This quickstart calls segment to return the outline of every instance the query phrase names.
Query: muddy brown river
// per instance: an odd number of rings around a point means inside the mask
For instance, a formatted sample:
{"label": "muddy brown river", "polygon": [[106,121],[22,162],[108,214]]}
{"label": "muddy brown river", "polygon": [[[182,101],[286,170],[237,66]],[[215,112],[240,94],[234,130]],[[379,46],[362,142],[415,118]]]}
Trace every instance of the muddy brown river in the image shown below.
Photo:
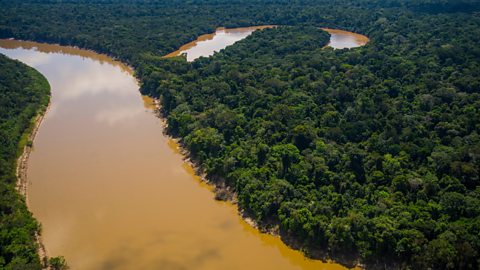
{"label": "muddy brown river", "polygon": [[[152,100],[140,94],[138,84],[128,67],[106,56],[75,48],[13,40],[0,40],[0,53],[21,61],[40,71],[50,82],[52,89],[51,105],[35,139],[33,151],[28,162],[28,206],[42,225],[42,239],[49,256],[64,256],[72,269],[312,269],[343,269],[342,265],[305,258],[301,252],[290,249],[277,237],[261,233],[243,220],[232,203],[215,201],[211,188],[194,175],[192,168],[184,162],[176,143],[165,136],[161,122],[155,115]],[[212,43],[207,47],[219,50],[254,31],[245,27],[246,31],[222,31],[220,39],[210,38],[203,41],[215,40],[222,45]],[[180,50],[193,50],[196,45],[190,45]]]}
{"label": "muddy brown river", "polygon": [[353,48],[363,46],[369,42],[369,38],[363,35],[356,33],[337,29],[323,28],[321,29],[327,32],[331,35],[330,41],[327,46],[337,49]]}
{"label": "muddy brown river", "polygon": [[[213,33],[202,35],[195,40],[180,47],[178,50],[168,54],[164,57],[170,57],[179,56],[185,54],[187,61],[192,61],[202,56],[210,56],[224,48],[235,43],[235,42],[245,38],[256,30],[276,27],[273,25],[267,25],[263,26],[258,26],[238,28],[233,28],[229,29],[225,28],[219,28]],[[360,34],[337,29],[321,28],[323,30],[331,34],[330,41],[327,46],[337,49],[353,48],[363,46],[369,41],[368,37]]]}
{"label": "muddy brown river", "polygon": [[211,189],[193,174],[193,169],[184,163],[175,143],[164,136],[161,122],[153,113],[152,100],[140,95],[136,81],[127,67],[103,55],[67,47],[9,40],[2,40],[0,52],[34,67],[46,76],[52,87],[52,103],[34,142],[34,150],[29,158],[28,179],[29,207],[42,225],[43,241],[50,256],[64,255],[72,269],[342,269],[340,265],[311,260],[284,245],[277,237],[260,233],[240,218],[234,205],[215,201]]}

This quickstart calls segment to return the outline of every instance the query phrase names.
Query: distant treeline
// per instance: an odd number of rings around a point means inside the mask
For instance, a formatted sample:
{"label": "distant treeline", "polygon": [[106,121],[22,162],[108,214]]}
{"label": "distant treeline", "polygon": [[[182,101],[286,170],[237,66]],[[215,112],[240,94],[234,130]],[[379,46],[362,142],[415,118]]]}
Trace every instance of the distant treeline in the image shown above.
{"label": "distant treeline", "polygon": [[[163,112],[168,120],[170,133],[179,137],[212,181],[224,181],[238,193],[239,206],[263,226],[279,230],[284,240],[314,256],[323,256],[344,261],[359,259],[368,266],[421,269],[478,269],[480,253],[480,137],[480,19],[476,1],[405,0],[313,1],[205,1],[135,1],[29,2],[11,1],[3,3],[0,13],[0,36],[76,45],[108,53],[134,66],[144,93],[161,98]],[[212,32],[217,26],[235,26],[273,24],[290,26],[260,31],[210,58],[202,58],[189,64],[182,57],[167,60],[160,57],[202,34]],[[329,37],[318,26],[352,30],[366,35],[372,40],[365,47],[348,50],[323,49]]]}

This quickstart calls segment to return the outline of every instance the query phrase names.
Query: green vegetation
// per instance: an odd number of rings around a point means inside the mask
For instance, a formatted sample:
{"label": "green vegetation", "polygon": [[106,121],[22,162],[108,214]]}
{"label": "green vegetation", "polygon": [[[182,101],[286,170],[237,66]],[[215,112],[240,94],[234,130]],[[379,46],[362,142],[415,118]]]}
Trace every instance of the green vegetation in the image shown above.
{"label": "green vegetation", "polygon": [[[454,55],[466,60],[456,62],[450,57],[442,58],[444,45],[417,48],[412,46],[408,52],[392,46],[386,49],[395,53],[390,55],[379,49],[374,42],[363,49],[339,51],[323,48],[328,36],[316,28],[283,27],[258,32],[209,59],[201,59],[191,64],[176,60],[155,65],[156,70],[144,77],[165,76],[163,80],[145,80],[144,92],[161,97],[170,132],[180,138],[213,181],[223,180],[237,192],[240,206],[264,226],[279,226],[280,233],[292,244],[303,247],[314,256],[320,250],[330,252],[329,256],[340,257],[351,254],[373,264],[380,258],[417,268],[476,268],[478,264],[480,213],[479,167],[480,141],[479,135],[480,101],[476,86],[479,81],[479,58],[475,55],[477,43],[470,40],[450,40],[448,48],[467,47]],[[427,43],[435,38],[426,34],[413,40],[418,44]],[[469,77],[467,88],[460,83]],[[465,27],[464,31],[479,31]],[[436,29],[440,32],[450,29]]]}
{"label": "green vegetation", "polygon": [[41,269],[40,259],[37,253],[37,246],[34,235],[39,232],[40,227],[26,207],[24,199],[15,190],[17,180],[16,175],[16,169],[17,159],[24,147],[28,143],[28,135],[33,125],[32,121],[38,113],[44,111],[49,101],[49,84],[43,76],[33,69],[17,61],[12,60],[0,54],[0,180],[0,269]]}
{"label": "green vegetation", "polygon": [[[475,1],[434,0],[284,1],[211,0],[189,2],[179,1],[97,1],[15,1],[1,2],[0,36],[72,44],[109,53],[135,66],[144,93],[161,98],[170,133],[179,137],[212,181],[223,181],[237,192],[240,207],[263,226],[278,228],[284,240],[314,256],[323,256],[346,260],[359,258],[369,266],[423,269],[478,269],[480,253],[480,137],[480,28],[479,3]],[[289,26],[260,31],[215,55],[189,63],[182,58],[162,59],[161,56],[202,34],[221,26],[240,26],[273,24]],[[372,41],[364,47],[350,50],[323,49],[329,35],[315,27],[319,26],[353,30],[367,35]]]}
{"label": "green vegetation", "polygon": [[69,268],[64,257],[60,256],[58,257],[53,257],[49,259],[49,263],[50,269],[55,270],[65,270],[69,269]]}

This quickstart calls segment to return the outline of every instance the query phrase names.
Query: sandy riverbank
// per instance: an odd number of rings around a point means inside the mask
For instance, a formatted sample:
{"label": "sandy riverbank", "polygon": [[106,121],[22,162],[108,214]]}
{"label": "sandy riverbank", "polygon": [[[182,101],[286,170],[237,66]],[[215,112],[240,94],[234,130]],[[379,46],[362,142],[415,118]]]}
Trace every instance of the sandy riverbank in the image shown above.
{"label": "sandy riverbank", "polygon": [[[50,108],[51,103],[50,101],[45,109],[38,112],[36,117],[32,124],[32,127],[28,136],[28,140],[23,149],[22,153],[17,160],[16,174],[17,178],[16,189],[19,194],[23,197],[28,208],[28,184],[27,177],[28,165],[28,161],[30,154],[33,149],[33,145],[32,145],[27,142],[33,142],[36,136],[40,126]],[[37,232],[35,236],[38,247],[37,251],[39,255],[40,259],[43,264],[45,269],[49,269],[46,267],[48,259],[47,253],[41,237],[41,232]]]}

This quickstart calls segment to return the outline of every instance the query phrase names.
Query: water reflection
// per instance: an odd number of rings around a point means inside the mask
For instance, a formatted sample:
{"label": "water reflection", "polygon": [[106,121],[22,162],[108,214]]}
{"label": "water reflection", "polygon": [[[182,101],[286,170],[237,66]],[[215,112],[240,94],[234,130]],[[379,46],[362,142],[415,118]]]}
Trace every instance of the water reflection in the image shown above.
{"label": "water reflection", "polygon": [[109,126],[113,126],[132,119],[145,111],[141,108],[135,107],[125,107],[123,108],[119,108],[107,109],[100,111],[96,114],[95,119],[100,122],[108,124]]}

